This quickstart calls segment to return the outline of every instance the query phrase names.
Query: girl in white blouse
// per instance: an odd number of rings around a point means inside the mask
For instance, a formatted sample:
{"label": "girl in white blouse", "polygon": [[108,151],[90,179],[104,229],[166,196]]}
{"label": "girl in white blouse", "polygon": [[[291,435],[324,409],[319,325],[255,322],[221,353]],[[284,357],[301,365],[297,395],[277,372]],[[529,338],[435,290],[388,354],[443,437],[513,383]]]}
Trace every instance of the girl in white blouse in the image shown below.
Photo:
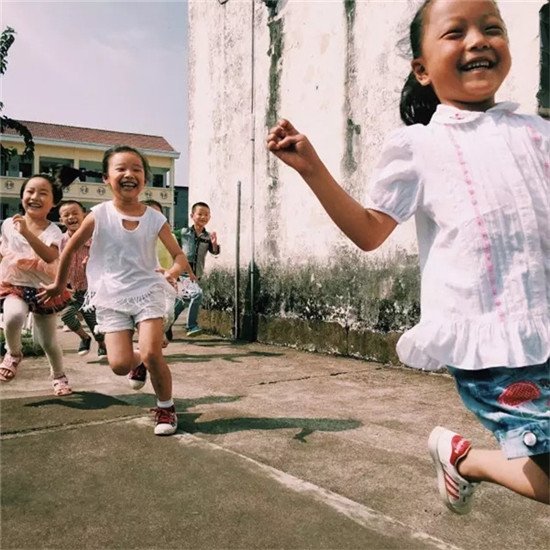
{"label": "girl in white blouse", "polygon": [[438,473],[439,492],[448,508],[463,515],[471,510],[471,498],[478,481],[494,482],[533,499],[549,503],[550,344],[550,124],[537,116],[515,114],[515,103],[495,104],[495,94],[509,71],[511,63],[506,28],[493,0],[426,0],[411,23],[412,69],[401,96],[401,117],[407,126],[389,134],[370,185],[371,208],[364,208],[339,186],[317,155],[309,140],[284,119],[268,132],[267,146],[277,157],[300,173],[336,224],[363,250],[370,251],[381,245],[398,224],[415,215],[422,279],[420,323],[403,335],[396,348],[402,362],[419,369],[435,370],[446,364],[455,379],[462,401],[496,435],[501,451],[475,449],[464,437],[438,426],[431,432],[428,445]]}

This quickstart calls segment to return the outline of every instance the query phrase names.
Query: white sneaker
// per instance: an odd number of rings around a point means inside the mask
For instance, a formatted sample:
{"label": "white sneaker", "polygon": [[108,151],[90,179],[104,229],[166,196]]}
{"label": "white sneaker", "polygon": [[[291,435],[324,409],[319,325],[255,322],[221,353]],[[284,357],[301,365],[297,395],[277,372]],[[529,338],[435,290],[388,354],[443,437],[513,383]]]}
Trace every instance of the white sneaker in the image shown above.
{"label": "white sneaker", "polygon": [[471,443],[460,435],[442,427],[437,427],[431,432],[428,443],[429,450],[436,468],[438,480],[438,486],[441,497],[448,508],[457,514],[467,514],[471,511],[473,494],[479,483],[469,482],[460,475],[456,467],[459,461],[466,456],[471,449]]}
{"label": "white sneaker", "polygon": [[178,424],[177,414],[174,406],[167,408],[158,407],[150,411],[155,413],[155,426],[154,431],[155,435],[171,435],[176,432]]}

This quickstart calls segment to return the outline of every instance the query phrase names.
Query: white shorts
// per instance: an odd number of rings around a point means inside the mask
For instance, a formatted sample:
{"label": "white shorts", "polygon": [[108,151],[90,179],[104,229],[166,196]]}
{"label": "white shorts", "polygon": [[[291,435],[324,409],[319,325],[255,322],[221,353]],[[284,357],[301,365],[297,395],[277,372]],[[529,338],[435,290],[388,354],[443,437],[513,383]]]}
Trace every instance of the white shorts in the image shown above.
{"label": "white shorts", "polygon": [[124,311],[115,310],[106,308],[100,306],[96,307],[97,331],[104,334],[126,330],[133,330],[138,323],[150,319],[165,319],[169,315],[167,295],[162,288],[160,289],[155,289],[150,295],[145,305],[141,302],[129,307]]}

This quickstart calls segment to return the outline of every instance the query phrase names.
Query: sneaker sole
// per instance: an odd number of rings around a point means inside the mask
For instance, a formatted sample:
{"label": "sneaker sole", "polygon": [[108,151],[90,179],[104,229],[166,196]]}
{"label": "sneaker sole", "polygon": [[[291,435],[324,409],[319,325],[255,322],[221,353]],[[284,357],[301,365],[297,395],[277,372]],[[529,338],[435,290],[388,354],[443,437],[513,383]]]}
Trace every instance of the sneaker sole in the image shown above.
{"label": "sneaker sole", "polygon": [[129,380],[129,384],[131,388],[135,390],[139,390],[143,388],[145,386],[146,382],[146,381],[140,382],[142,381]]}
{"label": "sneaker sole", "polygon": [[468,514],[471,509],[471,504],[467,507],[457,507],[450,501],[446,486],[445,477],[445,471],[440,460],[437,448],[437,444],[441,435],[447,430],[444,428],[438,426],[431,431],[428,442],[428,448],[436,469],[438,485],[438,489],[441,497],[448,509],[455,513],[462,515]]}
{"label": "sneaker sole", "polygon": [[173,426],[170,424],[160,424],[156,426],[155,427],[154,431],[155,435],[161,436],[172,435],[177,431],[177,426]]}
{"label": "sneaker sole", "polygon": [[88,354],[90,350],[85,350],[83,351],[79,351],[78,354],[80,356],[84,356]]}

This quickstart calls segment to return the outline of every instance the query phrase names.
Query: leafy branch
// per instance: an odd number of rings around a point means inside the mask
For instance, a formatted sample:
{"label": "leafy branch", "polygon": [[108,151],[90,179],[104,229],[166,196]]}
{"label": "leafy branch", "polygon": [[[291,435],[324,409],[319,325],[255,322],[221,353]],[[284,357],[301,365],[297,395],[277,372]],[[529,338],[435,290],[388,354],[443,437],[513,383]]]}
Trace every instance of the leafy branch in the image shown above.
{"label": "leafy branch", "polygon": [[[0,132],[4,133],[5,129],[9,129],[13,130],[23,137],[25,148],[22,154],[23,158],[32,159],[34,151],[34,143],[32,135],[29,129],[18,121],[2,114],[0,117]],[[0,36],[0,74],[4,75],[7,69],[8,61],[7,57],[10,48],[14,42],[16,33],[14,29],[8,26],[2,32]],[[2,164],[7,163],[13,155],[17,155],[17,148],[8,148],[0,143],[0,152]],[[0,101],[0,111],[4,109],[4,104]]]}

